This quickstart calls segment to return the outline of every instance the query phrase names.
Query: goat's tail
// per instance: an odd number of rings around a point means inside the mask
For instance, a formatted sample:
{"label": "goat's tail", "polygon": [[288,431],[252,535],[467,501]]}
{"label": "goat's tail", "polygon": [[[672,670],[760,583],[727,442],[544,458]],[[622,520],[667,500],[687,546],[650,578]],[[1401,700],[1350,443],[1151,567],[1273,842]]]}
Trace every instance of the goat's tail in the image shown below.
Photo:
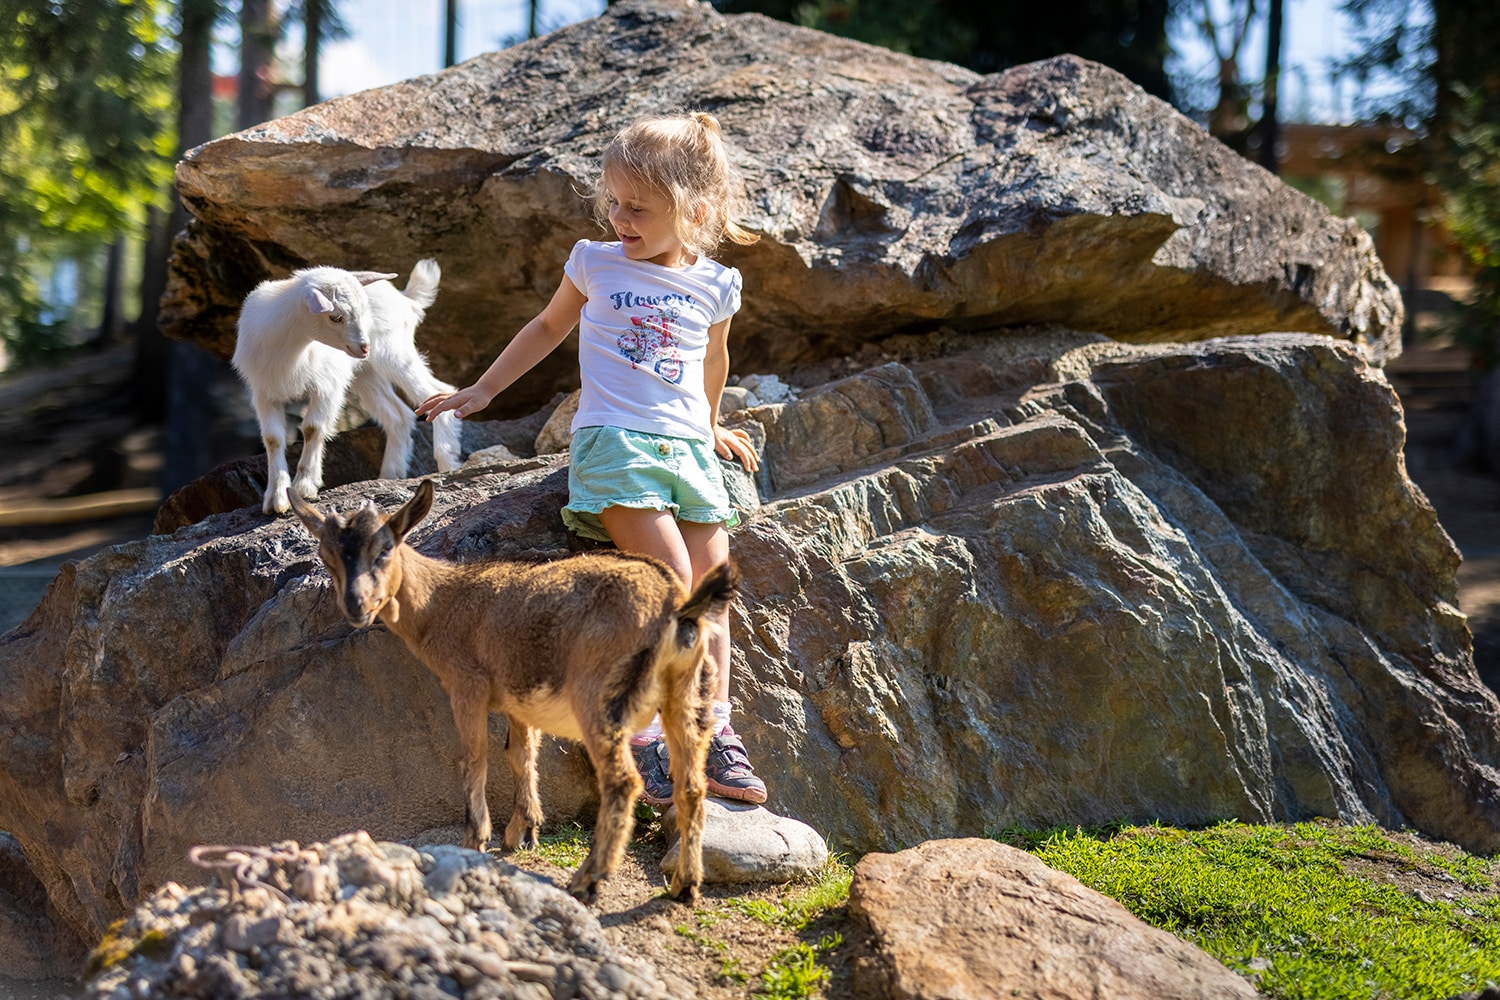
{"label": "goat's tail", "polygon": [[436,260],[429,258],[418,261],[414,266],[403,293],[410,300],[419,308],[424,310],[435,301],[441,276],[441,272]]}
{"label": "goat's tail", "polygon": [[708,571],[701,579],[678,613],[678,641],[685,648],[696,644],[701,621],[704,616],[728,604],[733,598],[740,582],[740,574],[732,560],[727,560]]}

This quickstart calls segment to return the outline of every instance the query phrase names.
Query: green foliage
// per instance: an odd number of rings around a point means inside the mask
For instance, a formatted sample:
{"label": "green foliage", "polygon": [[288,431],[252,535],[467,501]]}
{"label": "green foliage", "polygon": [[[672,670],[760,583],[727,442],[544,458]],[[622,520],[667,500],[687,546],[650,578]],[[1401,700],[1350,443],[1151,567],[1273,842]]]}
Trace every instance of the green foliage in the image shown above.
{"label": "green foliage", "polygon": [[757,992],[778,1000],[790,1000],[812,996],[831,978],[830,972],[819,963],[820,956],[842,945],[841,935],[836,935],[822,937],[816,945],[800,942],[774,956],[760,976],[761,984]]}
{"label": "green foliage", "polygon": [[1456,341],[1469,349],[1476,364],[1486,371],[1500,365],[1500,106],[1495,102],[1486,102],[1480,92],[1460,88],[1463,104],[1455,115],[1444,185],[1448,195],[1448,226],[1463,255],[1474,270],[1474,291],[1468,302],[1463,303],[1450,329]]}
{"label": "green foliage", "polygon": [[45,356],[59,346],[70,318],[46,300],[38,278],[53,262],[106,246],[120,236],[140,232],[148,205],[162,203],[174,160],[174,54],[167,26],[170,5],[164,0],[0,0],[0,21],[16,27],[0,38],[0,275],[0,339],[21,359]]}
{"label": "green foliage", "polygon": [[749,917],[768,925],[798,932],[817,918],[847,902],[853,871],[842,856],[832,855],[819,870],[811,875],[793,891],[776,900],[734,898],[727,901],[729,905]]}
{"label": "green foliage", "polygon": [[[1399,1000],[1451,996],[1500,978],[1500,899],[1494,895],[1494,863],[1412,850],[1373,827],[1336,827],[1306,823],[1290,827],[1252,826],[1229,822],[1199,832],[1152,826],[1089,832],[1056,830],[1028,838],[1040,859],[1121,902],[1141,919],[1192,941],[1236,971],[1255,975],[1257,988],[1270,996],[1303,1000]],[[1360,875],[1359,864],[1375,860],[1424,877],[1424,884],[1451,888],[1409,892],[1388,881]]]}
{"label": "green foliage", "polygon": [[562,824],[541,835],[539,845],[535,848],[521,849],[516,852],[519,858],[529,855],[561,868],[573,869],[580,865],[586,859],[590,845],[590,832],[579,823]]}
{"label": "green foliage", "polygon": [[727,13],[755,12],[925,58],[954,62],[983,73],[1068,52],[1112,66],[1151,92],[1166,99],[1171,92],[1164,66],[1169,49],[1166,28],[1171,0],[1081,0],[1068,4],[976,3],[963,0],[714,0],[715,6]]}

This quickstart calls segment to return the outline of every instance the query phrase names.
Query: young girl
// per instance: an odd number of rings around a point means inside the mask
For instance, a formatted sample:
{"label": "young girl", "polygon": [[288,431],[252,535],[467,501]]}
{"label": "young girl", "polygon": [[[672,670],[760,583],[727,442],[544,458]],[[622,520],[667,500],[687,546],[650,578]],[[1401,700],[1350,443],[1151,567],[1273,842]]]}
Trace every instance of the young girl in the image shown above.
{"label": "young girl", "polygon": [[[474,386],[425,400],[415,411],[428,419],[450,409],[460,418],[477,412],[558,346],[580,324],[581,394],[570,447],[569,502],[563,510],[564,523],[584,537],[611,541],[620,550],[651,555],[671,566],[690,589],[703,573],[729,556],[727,529],[737,522],[713,454],[738,460],[749,472],[759,468],[748,434],[718,426],[719,405],[729,369],[727,338],[731,317],[740,307],[741,275],[708,258],[724,237],[745,245],[758,239],[733,223],[738,189],[716,119],[705,113],[642,120],[621,131],[605,148],[594,213],[619,237],[617,242],[580,241],[573,248],[558,289],[542,312],[524,326]],[[713,736],[707,766],[710,793],[757,803],[767,795],[729,721],[730,646],[727,608],[713,628],[709,652],[717,672]],[[631,741],[649,803],[665,806],[672,799],[667,754],[658,721]]]}

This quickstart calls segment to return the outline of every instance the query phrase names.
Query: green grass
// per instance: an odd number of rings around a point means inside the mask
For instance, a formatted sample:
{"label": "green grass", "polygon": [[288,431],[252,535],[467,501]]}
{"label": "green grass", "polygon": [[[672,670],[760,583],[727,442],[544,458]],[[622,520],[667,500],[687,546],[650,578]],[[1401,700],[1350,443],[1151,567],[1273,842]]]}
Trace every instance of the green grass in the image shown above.
{"label": "green grass", "polygon": [[830,856],[821,868],[778,900],[736,898],[725,901],[744,915],[768,925],[798,932],[812,921],[828,911],[843,905],[847,900],[853,872],[841,854]]}
{"label": "green grass", "polygon": [[[994,835],[1122,903],[1143,921],[1188,939],[1233,970],[1252,976],[1262,994],[1287,1000],[1437,1000],[1500,982],[1500,861],[1398,840],[1380,829],[1315,823],[1263,827],[1227,822],[1206,829],[1186,830],[1162,826],[1003,831]],[[700,909],[695,928],[677,926],[676,932],[719,956],[723,981],[754,983],[755,994],[780,999],[813,996],[829,988],[826,954],[841,947],[836,934],[786,948],[752,978],[713,933],[722,916]],[[817,933],[815,922],[846,905],[853,870],[846,858],[836,855],[819,871],[769,898],[726,898],[725,908],[790,933]],[[552,830],[535,853],[559,867],[574,868],[587,852],[589,831],[575,824]]]}
{"label": "green grass", "polygon": [[591,834],[589,830],[578,823],[565,823],[557,826],[541,834],[539,845],[535,848],[523,848],[515,852],[516,860],[523,861],[528,857],[534,857],[561,868],[573,869],[582,864],[589,851]]}
{"label": "green grass", "polygon": [[774,956],[760,976],[760,985],[757,992],[777,1000],[792,1000],[813,996],[830,980],[832,974],[817,961],[821,955],[842,945],[842,936],[836,935],[822,937],[816,945],[799,942]]}
{"label": "green grass", "polygon": [[[1122,903],[1140,919],[1190,940],[1232,969],[1254,975],[1257,989],[1273,997],[1301,1000],[1434,1000],[1500,982],[1500,897],[1494,895],[1496,863],[1465,855],[1413,850],[1374,828],[1303,823],[1290,826],[1251,826],[1230,822],[1194,832],[1164,827],[1119,827],[1095,830],[1007,831],[996,836],[1035,853],[1041,860]],[[1421,885],[1406,892],[1382,873],[1421,874]]]}

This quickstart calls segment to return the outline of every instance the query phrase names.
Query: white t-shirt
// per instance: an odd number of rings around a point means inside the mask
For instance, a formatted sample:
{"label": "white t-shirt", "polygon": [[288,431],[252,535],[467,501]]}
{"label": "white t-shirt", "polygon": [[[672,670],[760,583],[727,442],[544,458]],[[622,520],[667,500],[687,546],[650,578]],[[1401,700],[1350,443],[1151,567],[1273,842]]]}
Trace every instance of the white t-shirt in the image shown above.
{"label": "white t-shirt", "polygon": [[702,255],[688,267],[672,268],[626,258],[620,243],[582,240],[575,245],[563,270],[587,299],[580,318],[580,366],[582,385],[578,412],[571,427],[606,426],[712,442],[713,432],[703,378],[709,327],[735,314],[741,303],[741,274]]}

